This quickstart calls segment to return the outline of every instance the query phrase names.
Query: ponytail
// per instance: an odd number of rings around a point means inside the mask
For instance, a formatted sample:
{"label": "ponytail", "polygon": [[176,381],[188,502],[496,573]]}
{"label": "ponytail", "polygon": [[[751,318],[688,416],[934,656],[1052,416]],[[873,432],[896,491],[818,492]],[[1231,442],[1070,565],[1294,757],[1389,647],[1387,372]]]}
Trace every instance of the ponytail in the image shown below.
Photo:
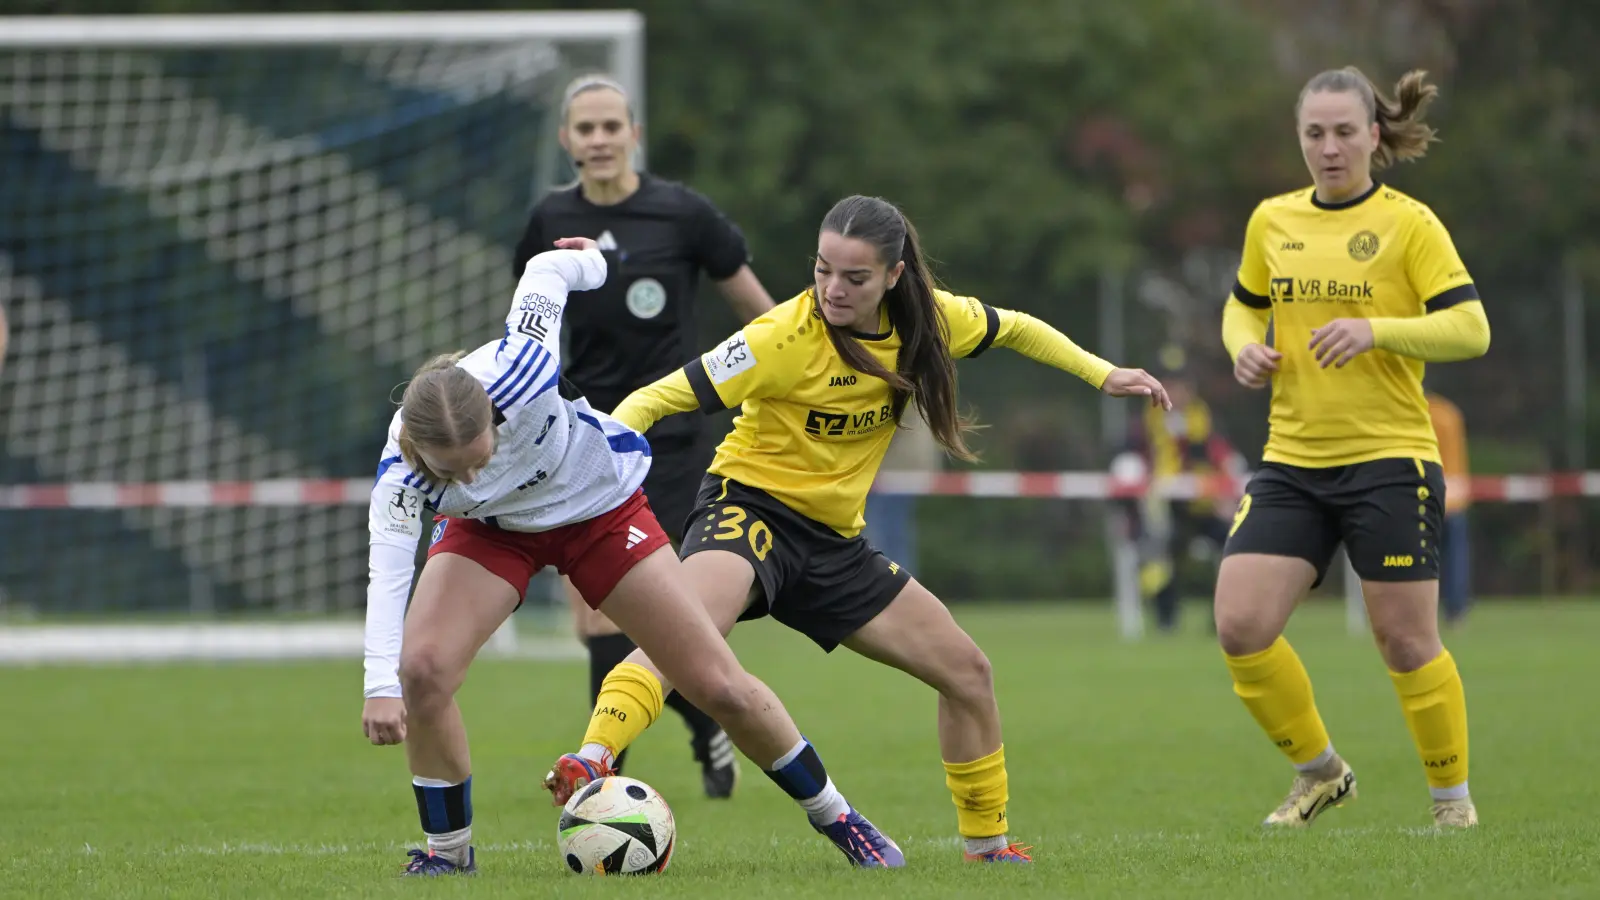
{"label": "ponytail", "polygon": [[1424,122],[1427,109],[1438,95],[1438,88],[1426,80],[1427,73],[1422,70],[1410,70],[1396,82],[1394,99],[1387,98],[1360,69],[1350,66],[1341,69],[1325,71],[1311,78],[1302,90],[1296,112],[1309,94],[1321,92],[1349,92],[1359,96],[1368,114],[1368,122],[1378,124],[1380,141],[1372,156],[1372,168],[1381,170],[1397,162],[1420,159],[1425,155],[1429,144],[1438,139],[1436,130]]}

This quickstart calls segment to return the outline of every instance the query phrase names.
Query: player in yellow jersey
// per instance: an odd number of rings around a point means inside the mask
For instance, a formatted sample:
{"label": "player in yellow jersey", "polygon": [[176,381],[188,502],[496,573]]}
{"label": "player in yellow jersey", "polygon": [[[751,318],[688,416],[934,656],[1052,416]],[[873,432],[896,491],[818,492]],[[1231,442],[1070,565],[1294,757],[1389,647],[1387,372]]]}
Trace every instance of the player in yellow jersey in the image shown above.
{"label": "player in yellow jersey", "polygon": [[[927,268],[913,226],[894,205],[880,199],[854,195],[836,204],[821,223],[813,287],[777,307],[683,369],[629,396],[613,415],[641,431],[668,414],[741,408],[732,431],[717,450],[680,551],[713,620],[726,632],[738,621],[770,615],[830,651],[839,645],[908,673],[939,691],[938,726],[942,757],[968,859],[990,862],[1028,862],[1027,849],[1009,841],[1006,814],[1008,792],[999,714],[988,659],[937,598],[861,536],[865,499],[898,424],[913,403],[945,451],[971,460],[962,436],[968,425],[957,412],[955,361],[1001,346],[1074,374],[1112,396],[1138,396],[1170,409],[1162,384],[1142,370],[1116,368],[1035,318],[938,290]],[[652,662],[637,652],[607,678],[580,753],[561,758],[546,782],[558,803],[597,774],[655,719],[663,686]]]}
{"label": "player in yellow jersey", "polygon": [[[1439,552],[1446,486],[1422,385],[1424,363],[1470,359],[1487,352],[1490,330],[1478,293],[1445,228],[1426,205],[1372,178],[1372,169],[1422,156],[1435,134],[1422,117],[1437,91],[1419,70],[1404,75],[1390,101],[1356,68],[1315,75],[1301,92],[1296,113],[1300,143],[1315,186],[1261,202],[1249,220],[1238,279],[1223,314],[1223,336],[1240,383],[1256,389],[1272,384],[1269,435],[1262,462],[1235,514],[1214,594],[1218,636],[1238,697],[1299,772],[1286,799],[1264,824],[1299,828],[1356,794],[1355,774],[1335,750],[1316,708],[1308,674],[1281,632],[1302,596],[1321,580],[1341,541],[1360,579],[1372,628],[1424,767],[1436,825],[1465,827],[1478,821],[1468,790],[1468,739],[1464,690],[1454,660],[1441,644],[1437,621]],[[1265,343],[1270,318],[1275,334],[1272,347]]]}

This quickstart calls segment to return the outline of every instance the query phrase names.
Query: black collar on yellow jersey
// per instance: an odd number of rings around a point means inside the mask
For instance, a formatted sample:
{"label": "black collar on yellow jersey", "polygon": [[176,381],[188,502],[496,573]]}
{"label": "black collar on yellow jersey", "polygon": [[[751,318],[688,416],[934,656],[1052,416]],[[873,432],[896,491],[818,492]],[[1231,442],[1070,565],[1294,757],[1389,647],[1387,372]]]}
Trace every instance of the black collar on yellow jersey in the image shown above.
{"label": "black collar on yellow jersey", "polygon": [[[880,322],[888,326],[885,330],[879,333],[873,333],[852,329],[848,330],[849,334],[860,340],[869,341],[884,341],[893,335],[893,329],[892,324],[888,323],[887,309],[883,309],[880,314]],[[813,314],[816,318],[821,319],[820,300],[814,289],[811,292]]]}
{"label": "black collar on yellow jersey", "polygon": [[1374,195],[1383,185],[1375,179],[1370,189],[1357,196],[1346,200],[1333,203],[1327,203],[1319,200],[1316,195],[1314,188],[1310,195],[1311,203],[1320,210],[1335,211],[1348,209],[1359,205]]}

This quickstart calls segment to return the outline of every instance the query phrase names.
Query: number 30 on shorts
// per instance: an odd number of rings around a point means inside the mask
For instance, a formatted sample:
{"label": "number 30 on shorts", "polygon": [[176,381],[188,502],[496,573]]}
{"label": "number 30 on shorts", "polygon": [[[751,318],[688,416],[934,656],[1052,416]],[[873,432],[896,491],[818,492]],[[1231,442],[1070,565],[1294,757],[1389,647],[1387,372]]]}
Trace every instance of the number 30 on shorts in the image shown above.
{"label": "number 30 on shorts", "polygon": [[1252,496],[1247,493],[1242,496],[1232,522],[1228,535],[1230,537],[1236,532],[1247,516],[1251,508],[1252,502]]}
{"label": "number 30 on shorts", "polygon": [[758,562],[764,561],[773,546],[773,537],[770,529],[761,519],[753,520],[746,529],[744,524],[749,517],[746,510],[737,506],[725,506],[722,510],[723,518],[716,523],[718,528],[712,535],[713,539],[720,541],[736,540],[746,536]]}

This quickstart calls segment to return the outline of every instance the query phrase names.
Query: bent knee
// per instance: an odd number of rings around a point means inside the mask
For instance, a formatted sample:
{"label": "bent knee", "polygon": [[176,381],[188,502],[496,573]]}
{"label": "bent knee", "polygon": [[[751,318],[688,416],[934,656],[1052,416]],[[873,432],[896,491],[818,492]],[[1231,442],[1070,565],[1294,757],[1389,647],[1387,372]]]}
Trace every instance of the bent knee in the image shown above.
{"label": "bent knee", "polygon": [[1434,659],[1442,652],[1442,644],[1437,634],[1425,631],[1389,630],[1374,630],[1374,637],[1381,655],[1389,669],[1396,672],[1410,672],[1421,668]]}
{"label": "bent knee", "polygon": [[1222,651],[1229,656],[1243,656],[1263,651],[1272,645],[1281,634],[1281,628],[1274,627],[1276,623],[1266,623],[1259,618],[1236,611],[1226,611],[1220,608],[1216,612],[1216,636]]}
{"label": "bent knee", "polygon": [[933,679],[935,688],[950,699],[974,702],[986,702],[994,698],[994,688],[992,664],[986,654],[974,643],[969,642],[969,646],[959,652],[950,654],[942,658]]}
{"label": "bent knee", "polygon": [[415,648],[408,647],[403,651],[399,668],[399,674],[403,695],[409,700],[421,700],[442,695],[447,696],[454,693],[454,687],[460,676],[456,666],[436,647],[423,645]]}

